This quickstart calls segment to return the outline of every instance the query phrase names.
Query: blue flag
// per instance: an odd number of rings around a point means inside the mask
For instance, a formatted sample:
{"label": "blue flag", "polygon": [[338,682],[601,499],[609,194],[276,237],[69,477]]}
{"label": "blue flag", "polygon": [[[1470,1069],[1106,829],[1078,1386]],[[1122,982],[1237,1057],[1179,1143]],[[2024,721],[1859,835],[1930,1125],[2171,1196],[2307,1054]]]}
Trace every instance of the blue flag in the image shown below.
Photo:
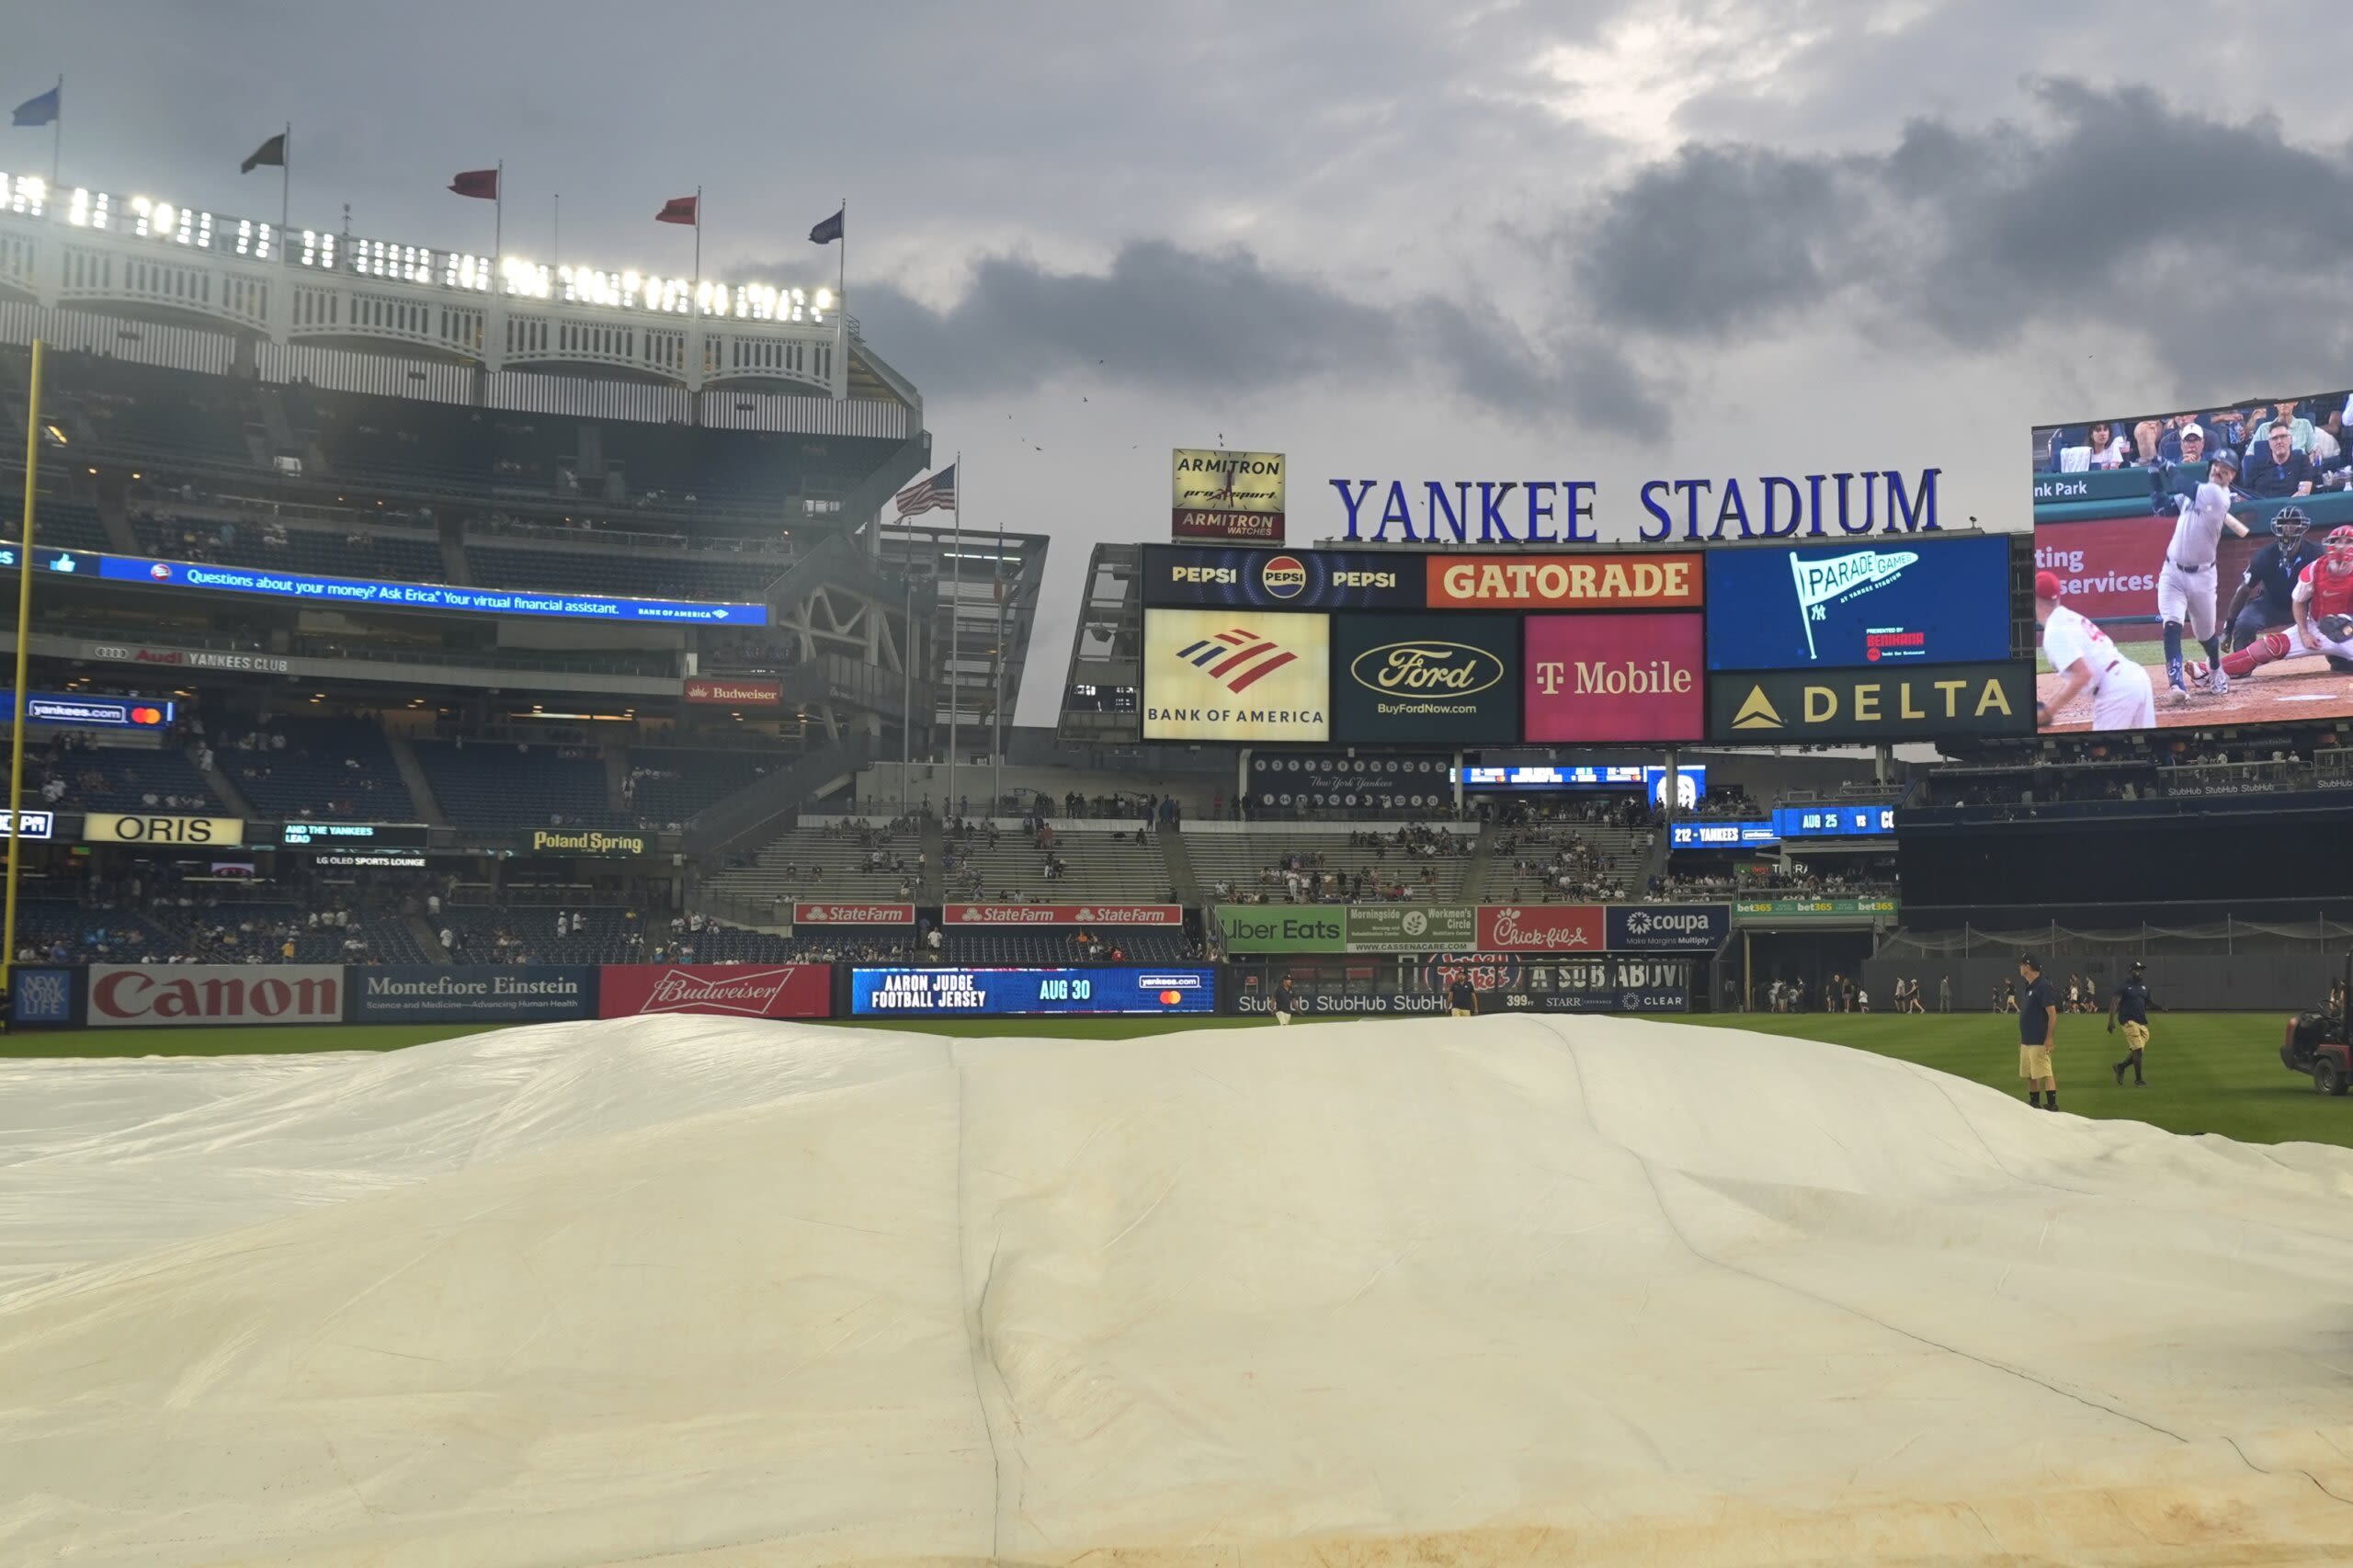
{"label": "blue flag", "polygon": [[17,127],[35,127],[51,124],[59,119],[63,86],[56,86],[17,106],[14,111],[13,124]]}
{"label": "blue flag", "polygon": [[821,222],[811,230],[809,235],[811,242],[821,245],[844,239],[846,209]]}

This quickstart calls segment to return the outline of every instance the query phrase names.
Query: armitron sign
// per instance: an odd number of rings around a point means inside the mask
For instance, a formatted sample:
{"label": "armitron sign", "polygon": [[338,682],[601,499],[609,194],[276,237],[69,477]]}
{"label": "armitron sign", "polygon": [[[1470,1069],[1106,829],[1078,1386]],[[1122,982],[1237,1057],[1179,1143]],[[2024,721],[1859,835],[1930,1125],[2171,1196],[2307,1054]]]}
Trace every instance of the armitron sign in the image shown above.
{"label": "armitron sign", "polygon": [[1174,449],[1172,460],[1172,540],[1280,544],[1285,538],[1286,463],[1282,453]]}
{"label": "armitron sign", "polygon": [[175,846],[234,846],[243,843],[244,819],[169,815],[149,815],[90,812],[85,815],[83,839],[89,842],[112,842]]}
{"label": "armitron sign", "polygon": [[95,1027],[119,1027],[341,1023],[344,1015],[343,966],[286,965],[94,965],[88,970],[88,1022]]}

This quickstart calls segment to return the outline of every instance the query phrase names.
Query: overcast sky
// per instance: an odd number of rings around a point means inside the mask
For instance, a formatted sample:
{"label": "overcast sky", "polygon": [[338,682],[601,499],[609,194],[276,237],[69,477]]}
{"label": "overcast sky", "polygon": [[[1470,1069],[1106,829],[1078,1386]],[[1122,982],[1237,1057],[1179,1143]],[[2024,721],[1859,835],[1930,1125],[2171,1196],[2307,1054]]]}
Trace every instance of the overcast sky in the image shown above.
{"label": "overcast sky", "polygon": [[[67,78],[63,179],[248,215],[275,214],[277,177],[236,164],[284,121],[294,123],[293,221],[418,244],[487,247],[491,210],[442,190],[453,172],[506,160],[507,251],[547,259],[553,195],[563,193],[563,261],[686,271],[691,234],[650,222],[663,199],[705,189],[707,274],[830,283],[835,259],[802,236],[847,196],[850,304],[874,347],[922,388],[938,452],[962,455],[967,525],[1049,531],[1057,565],[1019,717],[1051,723],[1081,566],[1095,540],[1165,537],[1171,445],[1224,445],[1289,452],[1294,543],[1338,531],[1331,478],[1594,480],[1604,537],[1632,538],[1643,479],[1940,466],[1948,525],[2026,526],[2025,430],[2035,422],[2353,382],[2344,278],[2353,248],[2353,113],[2333,51],[2299,47],[2267,17],[2168,0],[1646,0],[1645,4],[851,5],[415,0],[382,8],[276,0],[84,0],[17,11],[0,74],[0,104]],[[10,131],[0,167],[47,169],[47,132]]]}

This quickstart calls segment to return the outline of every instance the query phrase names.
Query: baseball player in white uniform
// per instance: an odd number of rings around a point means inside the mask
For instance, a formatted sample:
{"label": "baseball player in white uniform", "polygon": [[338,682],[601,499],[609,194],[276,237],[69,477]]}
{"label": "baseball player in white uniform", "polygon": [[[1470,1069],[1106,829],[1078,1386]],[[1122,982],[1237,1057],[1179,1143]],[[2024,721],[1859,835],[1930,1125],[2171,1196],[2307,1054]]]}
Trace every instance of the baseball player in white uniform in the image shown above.
{"label": "baseball player in white uniform", "polygon": [[2123,656],[2097,623],[2061,604],[2062,584],[2056,574],[2042,570],[2036,576],[2036,611],[2043,651],[2063,681],[2047,700],[2037,704],[2038,728],[2046,727],[2052,717],[2088,687],[2093,697],[2092,730],[2099,733],[2149,729],[2155,725],[2154,696],[2147,670]]}
{"label": "baseball player in white uniform", "polygon": [[2186,624],[2206,649],[2209,689],[2219,696],[2229,689],[2218,635],[2216,561],[2220,537],[2225,528],[2242,538],[2250,530],[2229,512],[2239,465],[2236,456],[2226,449],[2215,452],[2210,460],[2208,477],[2188,494],[2171,489],[2170,469],[2159,467],[2153,477],[2158,489],[2153,504],[2161,511],[2174,510],[2177,518],[2157,584],[2158,610],[2162,621],[2171,700],[2186,705],[2190,696],[2185,675],[2181,631]]}

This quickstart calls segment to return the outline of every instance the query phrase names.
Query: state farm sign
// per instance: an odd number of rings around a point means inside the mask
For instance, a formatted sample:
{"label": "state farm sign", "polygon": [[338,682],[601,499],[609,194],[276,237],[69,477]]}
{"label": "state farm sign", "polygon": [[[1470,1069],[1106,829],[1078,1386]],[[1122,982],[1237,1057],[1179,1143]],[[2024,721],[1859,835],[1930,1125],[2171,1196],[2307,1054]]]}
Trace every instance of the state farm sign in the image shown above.
{"label": "state farm sign", "polygon": [[824,964],[752,965],[715,964],[711,965],[604,965],[598,985],[599,1016],[606,1018],[674,1013],[777,1018],[826,1017],[831,1014],[832,966]]}
{"label": "state farm sign", "polygon": [[793,906],[793,920],[796,925],[913,925],[915,918],[915,905],[907,903],[797,903]]}
{"label": "state farm sign", "polygon": [[781,702],[782,689],[780,682],[772,680],[690,677],[684,680],[683,699],[689,704],[773,706]]}
{"label": "state farm sign", "polygon": [[343,966],[340,965],[93,965],[88,971],[88,1023],[95,1027],[341,1023],[344,1015]]}
{"label": "state farm sign", "polygon": [[1180,926],[1184,919],[1181,904],[948,904],[942,911],[942,925],[1011,926]]}
{"label": "state farm sign", "polygon": [[1599,905],[1480,905],[1478,948],[1487,951],[1603,951],[1604,910]]}

